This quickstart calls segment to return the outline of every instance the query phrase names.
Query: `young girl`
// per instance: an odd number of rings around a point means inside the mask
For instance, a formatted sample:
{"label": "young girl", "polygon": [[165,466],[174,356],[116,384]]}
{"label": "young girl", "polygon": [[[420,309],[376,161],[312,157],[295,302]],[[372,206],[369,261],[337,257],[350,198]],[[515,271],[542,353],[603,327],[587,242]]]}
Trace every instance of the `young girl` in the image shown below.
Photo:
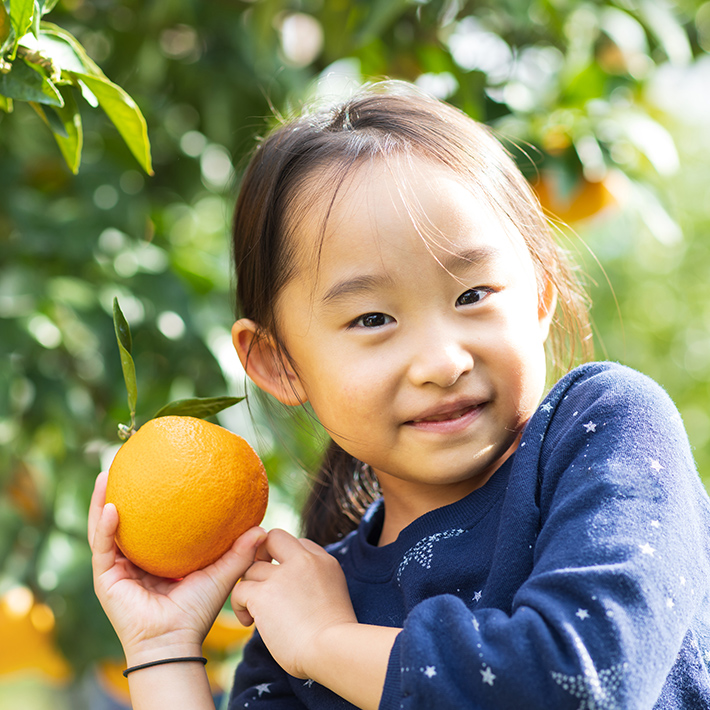
{"label": "young girl", "polygon": [[125,648],[134,708],[212,708],[201,656],[201,641],[229,592],[237,618],[258,628],[237,671],[229,708],[535,709],[710,708],[710,503],[699,479],[679,415],[663,389],[642,375],[615,363],[589,363],[569,372],[546,395],[546,347],[557,365],[565,348],[589,342],[584,300],[526,181],[487,130],[452,108],[404,86],[389,83],[364,90],[341,106],[307,115],[274,131],[256,151],[242,184],[234,224],[234,252],[242,317],[233,327],[234,344],[247,373],[260,388],[288,406],[310,405],[332,439],[304,512],[304,540],[280,531],[250,530],[213,566],[177,582],[144,577],[117,552],[113,537],[118,521],[114,506],[102,508],[105,473],[99,477],[89,520],[97,593]]}

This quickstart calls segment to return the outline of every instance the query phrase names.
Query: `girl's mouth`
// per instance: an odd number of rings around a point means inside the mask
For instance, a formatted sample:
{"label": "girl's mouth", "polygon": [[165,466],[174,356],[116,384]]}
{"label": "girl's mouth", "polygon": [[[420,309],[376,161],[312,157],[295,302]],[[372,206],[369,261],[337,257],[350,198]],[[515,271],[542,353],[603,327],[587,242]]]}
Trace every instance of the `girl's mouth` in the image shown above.
{"label": "girl's mouth", "polygon": [[428,422],[436,422],[459,419],[464,416],[477,407],[477,405],[472,405],[455,412],[445,413],[422,418],[421,419],[413,420],[413,423]]}
{"label": "girl's mouth", "polygon": [[435,413],[407,421],[406,424],[421,430],[440,431],[452,431],[464,428],[474,419],[477,417],[483,408],[484,404],[474,404],[463,407],[446,411]]}

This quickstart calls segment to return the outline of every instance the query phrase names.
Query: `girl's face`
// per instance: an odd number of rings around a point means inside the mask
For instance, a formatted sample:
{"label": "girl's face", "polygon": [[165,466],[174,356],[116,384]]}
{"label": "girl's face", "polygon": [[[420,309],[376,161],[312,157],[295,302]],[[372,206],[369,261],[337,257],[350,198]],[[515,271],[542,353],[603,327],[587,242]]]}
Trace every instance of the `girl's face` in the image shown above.
{"label": "girl's face", "polygon": [[296,226],[295,237],[299,262],[296,274],[278,297],[277,310],[280,334],[296,368],[298,387],[311,403],[317,417],[341,447],[377,471],[388,512],[395,500],[414,516],[459,499],[484,483],[517,446],[521,430],[539,403],[546,382],[544,349],[554,297],[552,287],[540,298],[532,261],[520,233],[504,216],[500,219],[449,170],[416,157],[391,165],[378,160],[360,168],[340,191],[329,217],[319,256],[323,209],[316,209]]}

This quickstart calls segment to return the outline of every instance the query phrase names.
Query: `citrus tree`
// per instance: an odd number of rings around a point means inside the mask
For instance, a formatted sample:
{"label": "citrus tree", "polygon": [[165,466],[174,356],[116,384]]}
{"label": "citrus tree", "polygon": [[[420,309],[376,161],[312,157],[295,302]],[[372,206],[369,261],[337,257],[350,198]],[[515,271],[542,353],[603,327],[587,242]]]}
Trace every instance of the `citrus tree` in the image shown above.
{"label": "citrus tree", "polygon": [[0,596],[21,587],[40,605],[47,630],[53,625],[66,672],[77,680],[100,659],[120,658],[120,648],[93,595],[84,519],[94,477],[117,449],[116,425],[130,416],[111,317],[116,296],[133,330],[133,354],[141,400],[136,416],[138,426],[172,399],[248,394],[248,401],[221,412],[219,421],[255,445],[271,478],[270,522],[293,528],[307,470],[317,458],[322,438],[307,410],[294,422],[289,412],[267,406],[246,385],[228,334],[234,313],[227,241],[234,188],[247,154],[275,113],[288,113],[310,98],[336,96],[366,79],[388,76],[412,81],[495,128],[534,185],[570,250],[580,260],[593,297],[598,356],[626,361],[665,384],[684,415],[701,471],[710,471],[707,406],[710,356],[707,268],[710,255],[701,231],[710,225],[705,208],[709,133],[675,113],[666,98],[680,79],[702,71],[710,43],[710,6],[687,2],[618,0],[452,1],[366,0],[356,3],[301,1],[143,3],[133,0],[0,1],[0,343],[0,504]]}
{"label": "citrus tree", "polygon": [[16,100],[28,102],[51,131],[69,168],[76,174],[80,164],[83,135],[81,117],[77,104],[77,95],[82,96],[91,107],[101,107],[114,124],[145,171],[152,175],[150,151],[145,120],[136,104],[126,92],[107,78],[73,35],[59,26],[41,19],[56,6],[57,0],[9,0],[6,5],[0,2],[0,110],[11,114]]}

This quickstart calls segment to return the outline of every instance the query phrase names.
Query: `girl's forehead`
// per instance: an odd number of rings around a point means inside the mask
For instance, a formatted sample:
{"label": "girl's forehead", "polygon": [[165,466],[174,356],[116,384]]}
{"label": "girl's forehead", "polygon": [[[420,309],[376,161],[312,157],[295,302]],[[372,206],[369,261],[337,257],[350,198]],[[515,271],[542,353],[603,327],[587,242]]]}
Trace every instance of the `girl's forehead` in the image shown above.
{"label": "girl's forehead", "polygon": [[309,185],[303,188],[305,200],[294,200],[296,209],[290,222],[290,238],[294,240],[301,268],[319,270],[323,257],[361,247],[374,250],[373,254],[394,250],[405,254],[423,248],[435,255],[460,251],[477,242],[505,250],[513,249],[530,258],[521,233],[482,185],[475,183],[472,178],[442,164],[413,155],[398,155],[386,160],[382,158],[364,161],[346,172],[324,169],[312,177]]}

